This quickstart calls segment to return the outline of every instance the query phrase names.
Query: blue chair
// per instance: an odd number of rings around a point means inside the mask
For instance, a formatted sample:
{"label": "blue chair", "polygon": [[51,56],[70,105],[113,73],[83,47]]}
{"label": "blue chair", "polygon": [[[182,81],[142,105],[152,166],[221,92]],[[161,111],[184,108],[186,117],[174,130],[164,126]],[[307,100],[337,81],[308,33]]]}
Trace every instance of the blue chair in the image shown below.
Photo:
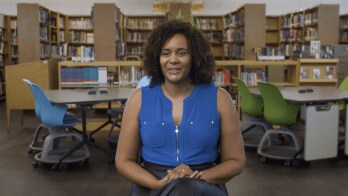
{"label": "blue chair", "polygon": [[[124,109],[123,107],[125,103],[123,102],[122,101],[122,105],[120,108],[108,109],[107,112],[109,116],[116,117],[116,118],[112,123],[112,125],[108,135],[108,141],[111,147],[116,147],[116,146],[118,139],[118,132],[114,131],[115,126],[119,128],[121,128],[120,124],[122,120],[122,116]],[[147,86],[150,84],[151,78],[148,76],[143,76],[136,86],[136,88],[139,88]]]}
{"label": "blue chair", "polygon": [[68,163],[74,163],[78,162],[81,166],[87,163],[90,155],[88,148],[86,145],[72,153],[70,156],[66,156],[77,143],[82,141],[82,137],[81,134],[66,129],[75,125],[80,124],[80,122],[75,115],[67,111],[67,105],[54,105],[50,102],[48,98],[44,92],[39,86],[35,84],[30,82],[29,80],[23,79],[24,82],[27,83],[34,97],[35,103],[35,110],[36,114],[40,119],[43,125],[49,129],[49,135],[45,138],[41,152],[35,155],[35,161],[33,164],[34,168],[38,166],[38,163],[42,163],[53,164],[53,169],[64,168],[66,167]]}

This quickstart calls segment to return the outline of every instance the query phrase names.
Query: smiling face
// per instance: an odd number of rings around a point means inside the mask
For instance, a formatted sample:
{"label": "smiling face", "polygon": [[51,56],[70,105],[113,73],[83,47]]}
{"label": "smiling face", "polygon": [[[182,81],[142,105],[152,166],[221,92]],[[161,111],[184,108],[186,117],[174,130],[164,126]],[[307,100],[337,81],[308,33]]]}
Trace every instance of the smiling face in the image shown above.
{"label": "smiling face", "polygon": [[190,53],[187,40],[185,36],[181,34],[176,34],[165,42],[161,51],[160,60],[161,68],[166,82],[174,83],[178,84],[179,83],[190,83],[191,79],[189,75],[191,68],[191,53]]}

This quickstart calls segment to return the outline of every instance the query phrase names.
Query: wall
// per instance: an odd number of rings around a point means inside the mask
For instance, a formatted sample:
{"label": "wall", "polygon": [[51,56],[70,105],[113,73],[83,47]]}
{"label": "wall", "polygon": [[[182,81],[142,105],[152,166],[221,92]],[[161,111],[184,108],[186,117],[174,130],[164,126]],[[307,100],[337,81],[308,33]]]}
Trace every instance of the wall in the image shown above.
{"label": "wall", "polygon": [[[92,5],[95,3],[115,3],[127,15],[133,15],[154,14],[152,11],[152,2],[156,0],[0,0],[0,13],[12,15],[17,15],[16,4],[19,2],[34,3],[38,3],[50,9],[69,15],[81,15],[90,14]],[[246,3],[266,3],[266,15],[278,15],[311,7],[320,4],[340,4],[340,14],[348,13],[348,0],[205,0],[205,11],[196,13],[198,15],[221,15],[237,9]],[[168,1],[179,2],[179,0],[166,0]]]}

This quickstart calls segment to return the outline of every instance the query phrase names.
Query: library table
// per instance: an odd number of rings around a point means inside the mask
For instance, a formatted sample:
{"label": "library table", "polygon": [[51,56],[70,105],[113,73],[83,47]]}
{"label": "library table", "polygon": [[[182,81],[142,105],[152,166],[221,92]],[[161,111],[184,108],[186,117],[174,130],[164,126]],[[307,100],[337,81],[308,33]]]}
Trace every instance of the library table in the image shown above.
{"label": "library table", "polygon": [[[84,145],[87,144],[100,150],[110,155],[110,152],[106,150],[101,148],[93,143],[89,141],[86,124],[87,124],[87,119],[86,115],[87,109],[98,103],[104,102],[108,102],[108,107],[111,108],[111,101],[124,101],[128,99],[128,98],[135,89],[136,88],[131,88],[121,87],[119,88],[107,88],[107,93],[103,94],[100,89],[75,89],[53,90],[44,90],[48,98],[52,103],[57,104],[75,104],[81,109],[82,117],[81,115],[82,123],[82,132],[83,140],[72,149],[72,150],[62,157],[61,161],[62,160]],[[107,122],[102,125],[97,130],[101,129],[101,127],[106,125],[111,122],[111,116],[109,116]],[[95,94],[90,94],[91,90],[95,92]]]}
{"label": "library table", "polygon": [[[303,117],[305,121],[304,142],[304,149],[299,153],[303,154],[303,158],[307,161],[329,158],[336,157],[337,155],[338,139],[339,117],[338,105],[333,103],[344,98],[346,94],[334,87],[302,86],[300,87],[280,87],[279,89],[281,93],[286,101],[302,105],[301,106],[301,117]],[[252,94],[260,96],[259,89],[254,88],[250,89]],[[348,97],[348,91],[347,93],[347,99]]]}

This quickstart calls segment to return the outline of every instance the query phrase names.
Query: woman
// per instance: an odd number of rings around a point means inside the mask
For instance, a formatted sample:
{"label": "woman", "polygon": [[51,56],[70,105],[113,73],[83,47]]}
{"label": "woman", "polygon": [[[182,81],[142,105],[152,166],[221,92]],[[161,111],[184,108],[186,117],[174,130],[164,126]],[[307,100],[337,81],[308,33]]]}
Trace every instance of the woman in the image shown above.
{"label": "woman", "polygon": [[231,97],[225,90],[213,86],[212,82],[215,66],[210,44],[203,34],[188,23],[172,20],[160,25],[152,31],[145,46],[145,56],[143,64],[146,74],[151,77],[150,86],[137,89],[129,98],[125,108],[116,155],[116,165],[119,172],[135,184],[132,186],[131,195],[186,195],[190,194],[209,195],[228,195],[224,183],[241,173],[245,163],[245,155],[236,112]]}

